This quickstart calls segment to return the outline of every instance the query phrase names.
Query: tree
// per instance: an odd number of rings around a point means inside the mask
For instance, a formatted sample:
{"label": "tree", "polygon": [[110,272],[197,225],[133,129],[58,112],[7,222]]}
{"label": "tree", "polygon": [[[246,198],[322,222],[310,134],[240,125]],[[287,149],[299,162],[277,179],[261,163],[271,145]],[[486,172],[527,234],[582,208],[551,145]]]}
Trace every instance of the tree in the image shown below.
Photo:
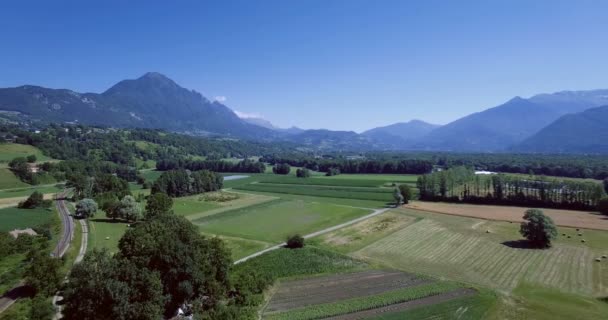
{"label": "tree", "polygon": [[606,193],[608,193],[608,177],[604,179],[603,182],[603,186]]}
{"label": "tree", "polygon": [[526,237],[533,247],[546,248],[551,246],[551,241],[557,237],[557,229],[552,219],[544,214],[541,210],[535,209],[530,209],[525,212],[524,218],[524,222],[521,223],[520,232],[522,236]]}
{"label": "tree", "polygon": [[597,210],[601,213],[605,215],[608,215],[608,197],[605,197],[598,201]]}
{"label": "tree", "polygon": [[31,261],[26,268],[24,274],[26,283],[34,289],[35,293],[47,297],[55,293],[57,289],[61,284],[62,278],[60,271],[61,264],[61,260],[52,257],[42,250],[40,251],[35,251],[30,254],[30,259]]}
{"label": "tree", "polygon": [[399,189],[395,188],[393,194],[393,196],[395,200],[395,205],[398,206],[402,205],[404,200],[404,199]]}
{"label": "tree", "polygon": [[296,171],[296,176],[300,178],[307,178],[311,176],[311,173],[309,169],[305,168],[298,168]]}
{"label": "tree", "polygon": [[160,275],[145,268],[138,269],[133,262],[125,259],[110,256],[107,251],[94,250],[87,254],[82,262],[74,266],[70,274],[68,283],[64,292],[64,301],[66,301],[63,313],[65,319],[69,320],[76,319],[88,320],[99,319],[158,319],[162,317],[164,299],[161,286]]}
{"label": "tree", "polygon": [[408,204],[411,199],[413,198],[413,194],[411,188],[406,184],[402,184],[398,186],[400,194],[403,198],[403,202],[404,204]]}
{"label": "tree", "polygon": [[30,209],[36,208],[44,205],[44,203],[43,194],[37,191],[34,191],[26,200],[18,204],[19,208]]}
{"label": "tree", "polygon": [[332,167],[327,169],[326,176],[332,176],[339,175],[341,171],[340,170],[339,168]]}
{"label": "tree", "polygon": [[146,269],[161,275],[162,293],[167,299],[164,306],[165,316],[172,316],[177,307],[183,303],[198,301],[204,303],[206,310],[220,304],[229,288],[228,271],[232,264],[229,251],[225,247],[222,241],[216,238],[208,239],[199,234],[198,228],[184,218],[174,215],[162,215],[151,220],[145,221],[136,228],[129,228],[119,243],[119,252],[116,258],[130,260],[138,269]]}
{"label": "tree", "polygon": [[121,202],[117,200],[109,200],[102,203],[101,209],[105,212],[107,217],[112,219],[115,220],[122,217],[120,215]]}
{"label": "tree", "polygon": [[28,163],[26,158],[22,157],[17,157],[9,162],[9,167],[14,174],[22,181],[32,184],[37,184],[37,180],[35,176],[31,171]]}
{"label": "tree", "polygon": [[283,163],[278,163],[274,165],[273,169],[273,173],[277,174],[286,175],[290,173],[291,168],[289,164]]}
{"label": "tree", "polygon": [[140,204],[137,202],[133,196],[127,195],[120,201],[120,205],[118,209],[119,215],[121,218],[130,221],[136,221],[142,218],[142,212]]}
{"label": "tree", "polygon": [[289,237],[288,238],[286,242],[286,247],[291,249],[302,248],[304,247],[305,243],[305,239],[301,236],[297,234]]}
{"label": "tree", "polygon": [[223,177],[216,173],[207,170],[203,170],[191,172],[192,171],[181,169],[166,171],[157,179],[152,187],[151,193],[164,193],[172,197],[180,197],[204,192],[220,190],[223,185]]}
{"label": "tree", "polygon": [[34,155],[29,155],[26,159],[28,163],[35,163],[37,161],[37,157]]}
{"label": "tree", "polygon": [[164,193],[159,192],[149,196],[147,201],[145,213],[145,218],[149,220],[160,215],[166,214],[172,212],[173,200],[168,196]]}
{"label": "tree", "polygon": [[31,300],[31,305],[29,319],[32,320],[51,320],[55,314],[55,311],[51,302],[47,299],[41,296],[37,296]]}
{"label": "tree", "polygon": [[76,216],[83,218],[88,218],[94,216],[98,209],[98,205],[97,204],[94,200],[89,198],[87,198],[80,200],[76,205]]}

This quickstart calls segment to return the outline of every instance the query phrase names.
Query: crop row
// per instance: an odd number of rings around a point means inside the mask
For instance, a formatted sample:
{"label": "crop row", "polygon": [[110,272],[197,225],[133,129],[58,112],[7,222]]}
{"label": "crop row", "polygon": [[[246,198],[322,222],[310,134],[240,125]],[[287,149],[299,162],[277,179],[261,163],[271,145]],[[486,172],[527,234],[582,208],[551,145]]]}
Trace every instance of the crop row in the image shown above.
{"label": "crop row", "polygon": [[273,296],[266,310],[269,311],[279,311],[302,307],[310,305],[333,302],[358,297],[375,295],[390,291],[416,286],[430,282],[430,280],[421,279],[409,274],[398,272],[380,272],[372,271],[352,274],[348,277],[340,276],[335,276],[321,277],[317,279],[308,279],[290,282],[281,284],[278,290]]}
{"label": "crop row", "polygon": [[495,303],[496,295],[486,292],[472,296],[450,300],[445,302],[418,307],[409,310],[384,314],[368,319],[371,320],[391,320],[414,319],[451,319],[455,318],[461,320],[473,320],[484,319],[484,316],[488,309]]}
{"label": "crop row", "polygon": [[248,275],[254,273],[261,273],[270,278],[275,279],[297,276],[331,273],[343,272],[361,269],[367,267],[366,263],[354,259],[340,254],[311,247],[307,247],[297,250],[280,249],[269,252],[241,263],[234,266],[233,273]]}
{"label": "crop row", "polygon": [[311,196],[337,198],[357,199],[368,200],[387,201],[392,201],[393,197],[391,190],[379,189],[371,191],[365,190],[358,190],[362,188],[355,188],[339,187],[331,188],[307,186],[286,185],[282,185],[263,183],[256,183],[237,187],[237,189],[251,191],[290,194]]}
{"label": "crop row", "polygon": [[366,310],[378,308],[398,303],[410,301],[450,291],[459,288],[456,284],[445,282],[437,282],[409,288],[407,288],[388,292],[373,296],[362,297],[345,300],[338,302],[311,306],[279,313],[268,314],[263,318],[270,320],[301,320],[320,319],[328,317],[341,315]]}

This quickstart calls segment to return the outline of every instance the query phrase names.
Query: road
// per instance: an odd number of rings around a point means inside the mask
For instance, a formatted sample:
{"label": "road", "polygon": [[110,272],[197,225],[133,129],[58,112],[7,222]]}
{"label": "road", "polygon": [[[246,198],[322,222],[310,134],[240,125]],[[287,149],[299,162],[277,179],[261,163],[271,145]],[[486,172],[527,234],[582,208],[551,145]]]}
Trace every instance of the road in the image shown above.
{"label": "road", "polygon": [[59,241],[55,249],[52,254],[55,257],[63,257],[63,256],[69,247],[73,237],[74,228],[73,221],[64,199],[70,191],[66,190],[57,195],[56,206],[60,215],[62,223],[63,232]]}
{"label": "road", "polygon": [[[382,209],[373,209],[373,212],[367,215],[351,220],[347,222],[324,229],[304,236],[304,238],[311,238],[343,228],[354,224],[370,218],[381,214],[393,208],[384,208]],[[287,244],[284,242],[279,244],[265,249],[238,260],[233,263],[238,264],[246,261],[250,259],[271,251],[284,247]]]}

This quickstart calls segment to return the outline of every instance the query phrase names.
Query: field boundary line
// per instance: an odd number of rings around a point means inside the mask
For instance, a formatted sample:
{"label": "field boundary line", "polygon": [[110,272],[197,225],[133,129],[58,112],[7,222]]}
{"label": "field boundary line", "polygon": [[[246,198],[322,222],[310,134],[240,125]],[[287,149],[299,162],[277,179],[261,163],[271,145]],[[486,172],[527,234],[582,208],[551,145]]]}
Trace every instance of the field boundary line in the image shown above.
{"label": "field boundary line", "polygon": [[[337,230],[347,226],[349,226],[362,221],[381,214],[393,208],[384,208],[380,209],[376,209],[371,213],[366,215],[343,223],[324,229],[306,235],[303,237],[307,239],[314,237]],[[287,243],[283,242],[279,244],[260,251],[240,259],[235,261],[234,264],[238,264],[246,261],[250,259],[271,251],[284,247]]]}

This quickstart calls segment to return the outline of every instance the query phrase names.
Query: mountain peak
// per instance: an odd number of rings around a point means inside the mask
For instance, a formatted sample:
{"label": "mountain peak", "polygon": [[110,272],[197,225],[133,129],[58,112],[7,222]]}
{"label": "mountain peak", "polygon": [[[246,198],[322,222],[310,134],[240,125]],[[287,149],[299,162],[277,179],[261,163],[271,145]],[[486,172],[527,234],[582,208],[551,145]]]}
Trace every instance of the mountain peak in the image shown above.
{"label": "mountain peak", "polygon": [[177,83],[168,77],[158,72],[148,72],[143,75],[134,81],[140,82],[144,82],[150,84],[158,84],[163,85],[178,86]]}
{"label": "mountain peak", "polygon": [[147,72],[138,79],[149,79],[164,80],[168,80],[173,81],[166,76],[158,72]]}

